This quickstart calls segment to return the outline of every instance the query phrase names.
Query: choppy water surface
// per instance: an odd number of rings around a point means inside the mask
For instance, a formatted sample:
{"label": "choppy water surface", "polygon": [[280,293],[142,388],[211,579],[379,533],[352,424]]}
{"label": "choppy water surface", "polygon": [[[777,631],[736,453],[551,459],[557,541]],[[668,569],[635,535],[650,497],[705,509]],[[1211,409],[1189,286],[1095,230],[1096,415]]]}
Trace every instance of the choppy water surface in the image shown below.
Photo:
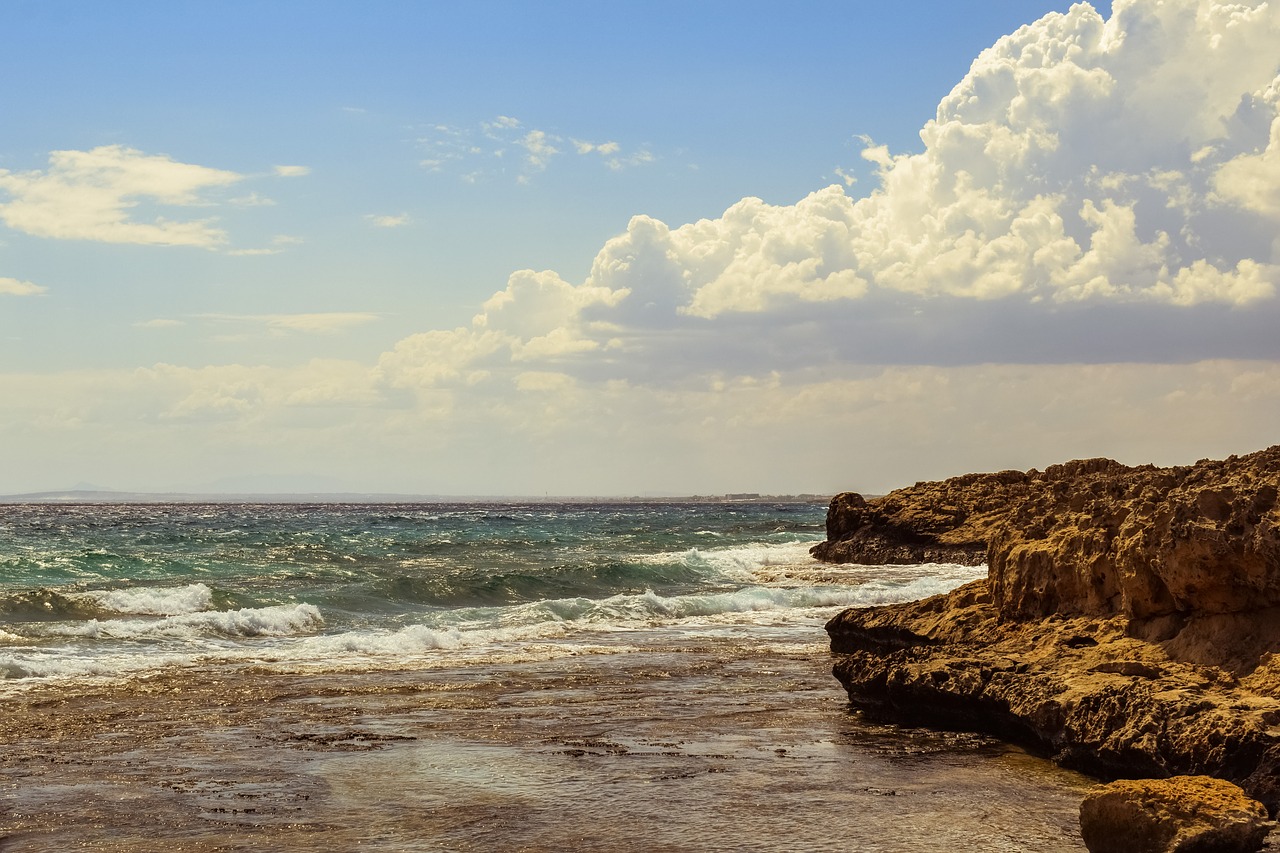
{"label": "choppy water surface", "polygon": [[369,666],[416,657],[475,656],[534,641],[565,643],[614,641],[606,635],[640,626],[786,624],[791,616],[845,606],[914,598],[952,587],[975,575],[972,569],[936,566],[880,571],[819,571],[806,549],[822,535],[823,507],[811,505],[648,504],[310,505],[171,505],[13,506],[0,509],[0,676],[9,683],[70,676],[104,675],[210,659],[273,660],[309,664]]}
{"label": "choppy water surface", "polygon": [[9,714],[9,736],[0,760],[5,852],[115,843],[119,849],[212,849],[537,850],[1073,850],[1081,779],[988,741],[870,726],[849,711],[829,668],[822,623],[842,607],[913,599],[952,588],[984,572],[960,566],[834,567],[814,562],[806,549],[822,538],[824,507],[808,504],[626,504],[14,506],[0,508],[0,693]]}

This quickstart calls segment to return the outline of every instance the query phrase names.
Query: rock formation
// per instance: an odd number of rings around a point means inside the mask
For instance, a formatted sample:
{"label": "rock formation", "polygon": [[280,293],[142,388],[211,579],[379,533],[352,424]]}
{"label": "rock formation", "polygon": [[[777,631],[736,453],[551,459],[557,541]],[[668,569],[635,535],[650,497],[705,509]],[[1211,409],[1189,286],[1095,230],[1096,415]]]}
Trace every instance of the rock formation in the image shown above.
{"label": "rock formation", "polygon": [[1246,797],[1240,788],[1224,781],[1204,776],[1183,776],[1165,780],[1141,780],[1116,782],[1096,788],[1082,802],[1080,816],[1081,833],[1090,853],[1190,853],[1194,851],[1215,851],[1219,853],[1252,853],[1260,849],[1270,828],[1266,810],[1261,804]]}
{"label": "rock formation", "polygon": [[939,483],[922,483],[867,502],[852,493],[836,496],[828,513],[828,541],[813,550],[820,559],[873,563],[957,559],[983,548],[990,576],[944,596],[908,604],[845,611],[829,623],[836,672],[855,704],[871,712],[925,723],[992,730],[1037,746],[1064,763],[1104,777],[1205,774],[1237,782],[1274,812],[1280,803],[1280,446],[1249,455],[1176,468],[1128,467],[1102,459],[1071,462],[1039,471],[970,475]]}

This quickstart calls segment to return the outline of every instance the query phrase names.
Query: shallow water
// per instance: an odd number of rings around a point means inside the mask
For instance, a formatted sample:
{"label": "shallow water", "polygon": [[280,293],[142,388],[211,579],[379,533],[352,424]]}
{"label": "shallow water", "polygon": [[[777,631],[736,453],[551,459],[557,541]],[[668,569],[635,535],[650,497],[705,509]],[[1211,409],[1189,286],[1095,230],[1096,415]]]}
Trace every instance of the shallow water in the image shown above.
{"label": "shallow water", "polygon": [[664,630],[633,636],[626,652],[605,649],[552,660],[532,659],[414,671],[308,675],[230,668],[173,673],[83,692],[46,691],[11,702],[10,730],[17,736],[0,760],[0,778],[10,794],[9,850],[60,850],[102,843],[113,849],[425,850],[677,850],[1081,851],[1075,819],[1087,780],[987,738],[871,725],[848,710],[820,644],[753,643],[740,637],[677,637]]}

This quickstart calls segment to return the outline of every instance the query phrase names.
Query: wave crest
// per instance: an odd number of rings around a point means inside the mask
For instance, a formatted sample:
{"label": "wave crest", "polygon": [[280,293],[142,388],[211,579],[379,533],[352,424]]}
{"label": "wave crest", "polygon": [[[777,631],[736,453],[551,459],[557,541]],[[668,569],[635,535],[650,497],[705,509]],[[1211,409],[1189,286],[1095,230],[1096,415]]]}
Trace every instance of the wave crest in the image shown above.
{"label": "wave crest", "polygon": [[213,603],[213,591],[202,582],[179,588],[159,588],[143,587],[83,593],[79,596],[93,602],[106,611],[125,614],[165,616],[186,614],[209,610]]}

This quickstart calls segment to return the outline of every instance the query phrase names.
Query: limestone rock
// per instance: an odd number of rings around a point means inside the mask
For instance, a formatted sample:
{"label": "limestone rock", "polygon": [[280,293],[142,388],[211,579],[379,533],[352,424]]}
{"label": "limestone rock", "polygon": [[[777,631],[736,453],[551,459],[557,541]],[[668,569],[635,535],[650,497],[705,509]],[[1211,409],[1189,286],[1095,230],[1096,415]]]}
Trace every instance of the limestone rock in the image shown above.
{"label": "limestone rock", "polygon": [[1157,780],[1125,780],[1094,788],[1084,799],[1080,813],[1081,832],[1090,853],[1252,853],[1259,850],[1270,827],[1266,811],[1260,802],[1247,798],[1240,787],[1206,776],[1183,776]]}
{"label": "limestone rock", "polygon": [[[1194,661],[1180,657],[1178,639],[1156,642],[1134,636],[1125,618],[1059,617],[1027,621],[1002,620],[991,603],[987,581],[977,581],[948,594],[908,604],[845,610],[826,625],[836,657],[833,672],[845,687],[854,706],[875,717],[921,725],[985,731],[1027,744],[1067,766],[1104,778],[1206,774],[1234,781],[1272,808],[1280,807],[1280,664],[1255,658],[1242,669],[1226,647],[1188,641],[1200,656]],[[1276,612],[1267,611],[1252,619],[1236,615],[1233,630],[1275,637],[1280,628]],[[1192,620],[1181,633],[1219,636],[1219,632]]]}
{"label": "limestone rock", "polygon": [[827,513],[827,540],[811,550],[817,558],[833,562],[892,563],[943,561],[976,564],[986,561],[991,572],[993,595],[1003,617],[1035,618],[1057,613],[1109,615],[1118,613],[1143,619],[1188,612],[1228,613],[1280,605],[1280,446],[1245,456],[1175,468],[1128,467],[1107,459],[1077,460],[1038,471],[967,475],[940,482],[921,483],[869,501],[852,492],[835,496]]}
{"label": "limestone rock", "polygon": [[901,564],[942,561],[976,566],[985,560],[992,525],[1003,520],[1012,501],[1025,495],[1029,476],[1016,470],[991,474],[967,475],[940,482],[926,482],[868,501],[857,493],[847,492],[834,496],[827,513],[827,540],[811,549],[816,558],[834,563]]}
{"label": "limestone rock", "polygon": [[873,563],[878,549],[966,548],[985,542],[989,578],[921,602],[846,611],[828,622],[836,672],[854,705],[870,713],[927,724],[988,730],[1036,746],[1063,763],[1108,779],[1126,776],[1208,775],[1233,781],[1273,810],[1280,809],[1280,452],[1279,446],[1253,454],[1177,468],[1128,467],[1102,459],[1076,461],[1036,471],[975,475],[911,487],[870,501],[848,493],[833,500],[828,519],[828,542],[814,554]]}

